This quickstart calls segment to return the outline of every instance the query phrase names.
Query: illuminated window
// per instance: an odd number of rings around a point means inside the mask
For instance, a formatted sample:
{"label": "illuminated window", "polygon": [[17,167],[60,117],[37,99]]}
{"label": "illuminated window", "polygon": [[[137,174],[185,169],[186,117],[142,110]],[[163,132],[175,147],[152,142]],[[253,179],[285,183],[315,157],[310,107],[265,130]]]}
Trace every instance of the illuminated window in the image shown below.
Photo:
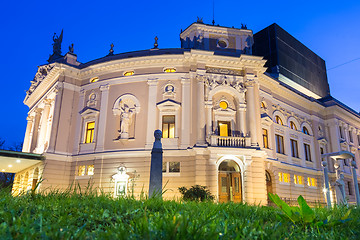
{"label": "illuminated window", "polygon": [[163,116],[162,126],[163,138],[175,138],[175,115],[167,115]]}
{"label": "illuminated window", "polygon": [[264,148],[269,148],[268,141],[268,133],[267,129],[262,129],[263,131],[263,144]]}
{"label": "illuminated window", "polygon": [[317,187],[317,182],[316,178],[314,178],[308,177],[307,180],[307,185],[311,187]]}
{"label": "illuminated window", "polygon": [[261,102],[261,108],[266,109],[265,103],[263,102]]}
{"label": "illuminated window", "polygon": [[307,135],[310,135],[308,129],[305,127],[303,127],[303,133]]}
{"label": "illuminated window", "polygon": [[93,83],[98,81],[100,79],[97,77],[92,78],[90,79],[90,83]]}
{"label": "illuminated window", "polygon": [[162,172],[165,173],[180,173],[180,162],[163,162]]}
{"label": "illuminated window", "polygon": [[279,182],[290,183],[290,174],[288,173],[279,172],[278,174],[279,178]]}
{"label": "illuminated window", "polygon": [[296,184],[303,185],[304,184],[304,180],[303,176],[298,175],[294,175],[294,183]]}
{"label": "illuminated window", "polygon": [[93,121],[89,122],[87,122],[86,125],[85,135],[85,139],[84,143],[92,143],[94,138],[94,132],[95,122]]}
{"label": "illuminated window", "polygon": [[277,153],[279,153],[284,154],[284,141],[283,136],[275,134],[277,135],[275,135],[276,143],[276,149]]}
{"label": "illuminated window", "polygon": [[291,145],[292,158],[293,157],[297,158],[299,157],[298,152],[298,144],[296,140],[290,139]]}
{"label": "illuminated window", "polygon": [[228,108],[228,103],[224,101],[221,101],[219,104],[220,107],[225,110],[226,109]]}
{"label": "illuminated window", "polygon": [[276,116],[275,119],[276,123],[282,125],[283,125],[283,123],[282,119],[278,116]]}
{"label": "illuminated window", "polygon": [[297,128],[294,122],[292,120],[290,123],[290,128],[294,130],[297,130]]}
{"label": "illuminated window", "polygon": [[165,67],[164,72],[169,73],[176,72],[176,69],[174,68],[166,68]]}
{"label": "illuminated window", "polygon": [[308,144],[304,144],[305,158],[306,161],[312,161],[311,156],[310,145]]}
{"label": "illuminated window", "polygon": [[87,175],[94,175],[94,165],[88,165],[87,168]]}
{"label": "illuminated window", "polygon": [[221,136],[226,137],[231,135],[231,133],[230,122],[220,121],[218,123],[219,136]]}
{"label": "illuminated window", "polygon": [[85,174],[86,166],[84,165],[80,165],[82,166],[78,166],[78,176],[84,176]]}
{"label": "illuminated window", "polygon": [[86,176],[86,175],[90,176],[94,175],[94,166],[93,164],[91,165],[79,165],[77,169],[78,169],[77,172],[77,176]]}
{"label": "illuminated window", "polygon": [[129,76],[134,75],[134,71],[126,71],[126,73],[125,71],[123,75],[125,76]]}

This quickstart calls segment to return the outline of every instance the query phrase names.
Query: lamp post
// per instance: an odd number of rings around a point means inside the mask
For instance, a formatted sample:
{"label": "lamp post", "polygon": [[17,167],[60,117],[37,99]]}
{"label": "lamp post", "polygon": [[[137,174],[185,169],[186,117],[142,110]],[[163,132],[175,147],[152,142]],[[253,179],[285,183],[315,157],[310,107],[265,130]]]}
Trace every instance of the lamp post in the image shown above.
{"label": "lamp post", "polygon": [[327,204],[328,208],[331,208],[331,201],[330,194],[329,183],[328,172],[327,163],[326,161],[322,161],[322,165],[324,168],[324,176],[325,188],[325,192]]}
{"label": "lamp post", "polygon": [[[337,152],[323,154],[322,153],[321,158],[330,157],[336,160],[339,159],[347,159],[351,158],[352,160],[351,164],[352,168],[353,181],[355,189],[355,193],[357,205],[360,205],[360,197],[358,185],[356,170],[357,168],[354,154],[348,151],[341,151]],[[324,164],[325,161],[323,161],[324,170],[325,186],[326,189],[328,185],[329,187],[328,175],[326,167],[327,163]],[[338,165],[337,170],[337,176],[341,175],[340,174],[340,169]],[[330,197],[330,193],[325,193],[328,195],[326,195],[327,201]]]}

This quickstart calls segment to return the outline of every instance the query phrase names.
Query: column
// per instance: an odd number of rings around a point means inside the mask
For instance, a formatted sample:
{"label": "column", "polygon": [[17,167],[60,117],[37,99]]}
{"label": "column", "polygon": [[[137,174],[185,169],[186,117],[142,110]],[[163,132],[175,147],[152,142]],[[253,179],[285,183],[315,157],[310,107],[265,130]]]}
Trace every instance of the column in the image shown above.
{"label": "column", "polygon": [[51,102],[53,100],[49,99],[45,99],[44,102],[45,105],[42,114],[41,121],[38,139],[37,144],[37,148],[36,146],[35,152],[40,153],[42,153],[44,150],[45,139],[47,131],[48,122],[50,110]]}
{"label": "column", "polygon": [[246,104],[242,103],[240,103],[238,109],[238,125],[241,136],[247,137],[246,136],[247,132],[246,127]]}
{"label": "column", "polygon": [[196,75],[197,85],[197,118],[198,122],[197,133],[197,141],[196,145],[201,146],[205,146],[205,112],[204,93],[204,84],[205,76],[203,75]]}
{"label": "column", "polygon": [[74,143],[74,148],[73,150],[74,154],[80,153],[79,152],[79,147],[81,142],[80,137],[81,139],[82,121],[82,117],[80,113],[83,109],[84,107],[84,103],[85,91],[83,88],[79,93],[79,98],[77,115],[76,122],[76,129]]}
{"label": "column", "polygon": [[60,117],[60,113],[62,104],[63,90],[63,83],[58,82],[58,83],[54,91],[55,91],[56,94],[54,104],[55,104],[54,107],[53,119],[52,128],[50,133],[49,146],[47,152],[55,152],[56,139],[57,137],[59,123]]}
{"label": "column", "polygon": [[32,133],[31,142],[30,152],[33,152],[35,149],[37,145],[38,135],[38,133],[40,121],[42,109],[41,108],[37,108],[36,110],[35,108],[35,114],[34,125]]}
{"label": "column", "polygon": [[360,197],[358,183],[356,171],[357,167],[356,160],[355,162],[354,156],[351,163],[353,179],[353,182],[355,190],[356,201],[358,206],[360,205]]}
{"label": "column", "polygon": [[148,82],[149,87],[148,100],[148,104],[147,125],[147,129],[146,142],[145,149],[151,149],[153,144],[153,134],[156,129],[156,121],[157,117],[156,110],[157,87],[158,81],[157,79],[148,79],[147,84]]}
{"label": "column", "polygon": [[30,145],[31,141],[30,137],[31,131],[33,126],[34,118],[33,116],[28,116],[27,119],[27,124],[25,136],[23,146],[22,152],[30,152]]}
{"label": "column", "polygon": [[245,83],[247,87],[247,93],[246,97],[247,105],[248,118],[249,128],[251,140],[251,145],[252,147],[256,147],[258,146],[258,142],[256,130],[256,111],[255,106],[256,108],[255,91],[255,80],[251,79],[252,80],[248,79]]}
{"label": "column", "polygon": [[209,144],[211,141],[210,139],[213,131],[212,126],[212,102],[213,101],[209,100],[205,102],[206,112],[206,139],[207,137]]}
{"label": "column", "polygon": [[190,82],[190,78],[183,78],[181,79],[182,89],[182,99],[181,116],[182,120],[181,121],[182,125],[181,126],[181,148],[184,149],[188,148],[190,145],[190,128],[191,128],[190,124],[191,108],[191,103],[190,105],[191,99]]}
{"label": "column", "polygon": [[104,150],[104,146],[106,125],[106,121],[108,106],[109,84],[105,84],[107,85],[101,85],[100,87],[101,95],[101,99],[100,112],[99,121],[96,128],[98,132],[97,136],[96,147],[95,151],[102,151]]}

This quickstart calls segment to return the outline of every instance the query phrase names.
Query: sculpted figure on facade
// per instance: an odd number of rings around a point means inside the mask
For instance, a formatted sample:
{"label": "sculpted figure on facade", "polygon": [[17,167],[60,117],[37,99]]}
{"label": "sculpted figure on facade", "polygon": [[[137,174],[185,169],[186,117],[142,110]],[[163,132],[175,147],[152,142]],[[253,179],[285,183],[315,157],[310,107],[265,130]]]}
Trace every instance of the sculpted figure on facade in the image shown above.
{"label": "sculpted figure on facade", "polygon": [[345,188],[344,175],[341,173],[336,181],[334,185],[335,187],[337,202],[338,203],[336,204],[347,205],[347,201],[345,192]]}
{"label": "sculpted figure on facade", "polygon": [[121,96],[115,101],[115,103],[113,108],[113,112],[115,116],[119,116],[120,118],[120,126],[119,131],[118,129],[119,134],[116,140],[121,139],[125,139],[134,138],[135,134],[136,114],[138,114],[140,110],[140,104],[137,98],[134,96],[130,94],[125,94]]}

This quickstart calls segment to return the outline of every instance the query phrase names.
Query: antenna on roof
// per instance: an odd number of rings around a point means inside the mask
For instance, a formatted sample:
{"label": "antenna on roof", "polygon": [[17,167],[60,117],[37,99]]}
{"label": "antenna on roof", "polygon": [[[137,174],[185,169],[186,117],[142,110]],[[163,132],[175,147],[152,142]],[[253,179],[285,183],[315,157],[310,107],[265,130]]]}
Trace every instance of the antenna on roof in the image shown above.
{"label": "antenna on roof", "polygon": [[213,1],[213,17],[212,24],[215,25],[214,14],[214,7],[215,3],[214,5],[214,0]]}

